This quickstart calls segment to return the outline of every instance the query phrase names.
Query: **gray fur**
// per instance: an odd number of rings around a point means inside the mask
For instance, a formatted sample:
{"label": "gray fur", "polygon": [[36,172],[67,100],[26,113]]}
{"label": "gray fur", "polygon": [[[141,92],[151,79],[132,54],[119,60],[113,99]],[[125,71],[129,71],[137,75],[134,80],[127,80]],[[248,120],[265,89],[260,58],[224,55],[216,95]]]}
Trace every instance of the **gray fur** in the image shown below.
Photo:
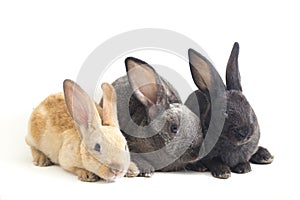
{"label": "gray fur", "polygon": [[[227,107],[224,113],[226,117],[222,132],[216,144],[208,154],[197,163],[189,166],[190,169],[203,171],[203,165],[211,171],[212,175],[218,178],[228,178],[230,175],[230,171],[238,173],[245,173],[251,171],[249,160],[254,156],[254,162],[264,164],[272,162],[273,156],[265,149],[258,146],[260,135],[259,125],[254,111],[243,94],[240,79],[240,75],[238,67],[238,59],[239,47],[238,43],[235,43],[228,62],[226,74],[226,87],[224,84],[225,94],[218,94],[216,98],[224,98],[227,103]],[[214,121],[211,119],[211,108],[210,91],[215,92],[214,88],[209,88],[212,83],[201,83],[205,80],[210,80],[215,81],[215,77],[219,77],[219,75],[211,63],[200,54],[193,50],[189,50],[190,62],[191,71],[194,81],[199,89],[191,94],[185,103],[196,115],[200,117],[200,121],[203,128],[204,139],[209,128],[214,128],[209,124]],[[205,71],[212,78],[203,78],[201,74],[197,73],[197,68],[201,68],[201,72]],[[202,169],[197,169],[199,165]],[[197,63],[197,59],[201,60]],[[206,69],[208,65],[210,69]],[[202,67],[203,62],[205,66]],[[205,85],[209,87],[202,87]],[[192,58],[194,63],[191,62]]]}
{"label": "gray fur", "polygon": [[[183,169],[187,163],[195,162],[198,158],[202,140],[201,128],[198,117],[184,105],[183,105],[177,92],[171,84],[157,74],[153,68],[144,62],[134,58],[127,58],[125,62],[127,69],[127,75],[120,78],[113,82],[114,87],[117,95],[117,101],[118,117],[120,128],[127,140],[131,155],[132,160],[137,164],[141,172],[141,176],[148,176],[155,171],[173,171]],[[141,101],[133,90],[132,82],[130,82],[130,74],[127,66],[129,61],[134,62],[136,66],[152,71],[152,75],[155,76],[156,84],[162,87],[157,95],[158,102],[154,103],[151,107],[146,105],[148,100]],[[178,124],[178,132],[175,134],[169,131],[172,124]],[[159,150],[158,154],[151,154]],[[151,111],[151,116],[148,115]],[[138,74],[142,76],[143,74]]]}

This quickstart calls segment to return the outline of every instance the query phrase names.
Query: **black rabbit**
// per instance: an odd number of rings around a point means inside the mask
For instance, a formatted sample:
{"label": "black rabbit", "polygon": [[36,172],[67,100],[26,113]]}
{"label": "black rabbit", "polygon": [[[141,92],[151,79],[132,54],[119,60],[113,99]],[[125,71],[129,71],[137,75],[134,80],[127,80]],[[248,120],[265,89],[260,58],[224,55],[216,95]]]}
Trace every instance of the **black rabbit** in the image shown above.
{"label": "black rabbit", "polygon": [[[235,43],[232,50],[227,66],[226,73],[226,87],[218,73],[211,63],[206,58],[196,51],[189,49],[189,59],[192,76],[195,83],[199,89],[191,94],[185,103],[194,113],[200,117],[200,121],[203,131],[204,138],[209,135],[207,130],[211,129],[212,132],[216,132],[217,123],[212,115],[212,107],[217,108],[224,118],[224,126],[219,130],[220,134],[215,145],[200,161],[188,166],[189,169],[200,171],[209,170],[215,178],[226,178],[230,177],[231,172],[244,173],[251,171],[250,162],[258,164],[268,164],[273,161],[273,157],[266,148],[258,147],[260,135],[259,125],[254,111],[243,94],[238,66],[239,43]],[[225,106],[222,107],[222,102]]]}

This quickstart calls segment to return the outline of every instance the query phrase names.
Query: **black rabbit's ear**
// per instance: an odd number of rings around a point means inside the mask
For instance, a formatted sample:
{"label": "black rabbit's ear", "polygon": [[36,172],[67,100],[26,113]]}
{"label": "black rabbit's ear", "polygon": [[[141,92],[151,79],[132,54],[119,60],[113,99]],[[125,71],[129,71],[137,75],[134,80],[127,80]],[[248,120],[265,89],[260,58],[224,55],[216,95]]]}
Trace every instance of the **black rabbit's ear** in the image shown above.
{"label": "black rabbit's ear", "polygon": [[223,82],[218,73],[209,60],[199,53],[192,49],[189,49],[188,52],[189,58],[189,62],[192,76],[195,83],[200,90],[203,91],[218,89],[217,87],[221,84],[223,88]]}
{"label": "black rabbit's ear", "polygon": [[242,91],[241,80],[238,65],[239,46],[240,45],[236,42],[235,42],[231,52],[229,60],[227,65],[226,74],[226,82],[227,90],[235,90]]}
{"label": "black rabbit's ear", "polygon": [[163,85],[161,81],[159,76],[151,66],[145,62],[138,59],[132,57],[128,57],[125,61],[128,79],[136,97],[147,109],[150,117],[154,117],[160,112],[162,108],[166,108],[167,104],[167,101]]}

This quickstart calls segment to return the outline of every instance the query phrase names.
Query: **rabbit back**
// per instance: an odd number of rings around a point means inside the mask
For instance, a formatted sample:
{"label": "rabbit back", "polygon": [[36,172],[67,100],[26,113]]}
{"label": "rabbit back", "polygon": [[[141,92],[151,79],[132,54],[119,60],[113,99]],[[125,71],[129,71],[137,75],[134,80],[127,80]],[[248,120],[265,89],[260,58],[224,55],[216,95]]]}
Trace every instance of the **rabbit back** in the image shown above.
{"label": "rabbit back", "polygon": [[28,134],[26,138],[26,142],[31,146],[41,151],[50,158],[53,163],[59,164],[59,153],[64,141],[66,141],[66,138],[71,138],[75,141],[72,142],[80,143],[80,139],[75,126],[74,122],[68,113],[64,98],[63,93],[60,93],[51,95],[38,105],[34,110],[30,118]]}

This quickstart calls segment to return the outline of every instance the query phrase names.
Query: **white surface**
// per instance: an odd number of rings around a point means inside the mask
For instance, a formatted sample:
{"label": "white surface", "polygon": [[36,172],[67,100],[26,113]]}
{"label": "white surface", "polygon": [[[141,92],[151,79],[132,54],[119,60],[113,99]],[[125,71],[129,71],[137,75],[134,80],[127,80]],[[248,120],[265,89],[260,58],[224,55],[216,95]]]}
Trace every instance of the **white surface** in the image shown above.
{"label": "white surface", "polygon": [[[210,3],[184,1],[180,4],[169,2],[152,0],[147,2],[122,2],[98,3],[87,1],[85,3],[54,1],[45,4],[40,1],[9,1],[0,3],[0,85],[1,89],[0,118],[0,200],[23,199],[121,199],[197,199],[209,198],[216,199],[300,199],[296,184],[299,180],[299,95],[299,42],[299,5],[292,1],[259,1],[255,2],[229,1],[209,1]],[[170,29],[183,34],[197,42],[208,54],[217,67],[219,72],[223,76],[229,54],[234,41],[239,41],[241,48],[239,61],[244,92],[258,116],[262,132],[261,144],[269,149],[275,156],[274,164],[266,166],[252,165],[252,172],[244,175],[233,174],[229,180],[216,179],[205,173],[157,173],[151,178],[122,178],[111,184],[98,183],[85,183],[78,181],[76,177],[55,166],[44,168],[35,167],[31,162],[31,155],[24,141],[28,118],[33,108],[49,94],[60,91],[63,79],[68,78],[75,79],[82,64],[88,55],[104,41],[117,34],[134,29],[148,27]],[[147,56],[142,58],[151,63],[169,62],[173,64],[174,60],[159,61],[159,57],[153,56],[149,61]],[[187,64],[181,70],[189,70]]]}

